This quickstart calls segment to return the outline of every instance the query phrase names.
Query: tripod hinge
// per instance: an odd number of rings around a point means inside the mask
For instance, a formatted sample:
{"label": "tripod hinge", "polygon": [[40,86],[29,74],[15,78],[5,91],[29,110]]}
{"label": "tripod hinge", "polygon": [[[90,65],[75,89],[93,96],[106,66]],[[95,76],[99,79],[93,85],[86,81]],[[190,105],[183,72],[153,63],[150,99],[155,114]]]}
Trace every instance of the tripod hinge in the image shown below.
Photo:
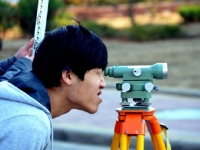
{"label": "tripod hinge", "polygon": [[155,117],[151,115],[152,116],[143,116],[143,120],[154,120],[155,118]]}

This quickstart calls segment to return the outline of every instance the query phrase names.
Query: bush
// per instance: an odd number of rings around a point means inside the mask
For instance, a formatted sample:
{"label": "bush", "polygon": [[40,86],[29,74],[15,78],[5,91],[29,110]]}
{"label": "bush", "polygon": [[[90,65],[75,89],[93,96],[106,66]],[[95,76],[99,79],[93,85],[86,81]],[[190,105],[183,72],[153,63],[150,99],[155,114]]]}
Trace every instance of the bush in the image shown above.
{"label": "bush", "polygon": [[99,36],[102,37],[118,38],[129,39],[139,41],[156,40],[161,39],[165,39],[181,37],[183,34],[182,30],[181,30],[180,26],[176,25],[136,25],[132,27],[125,29],[121,29],[121,30],[113,28],[107,25],[103,24],[98,24],[94,22],[89,21],[85,21],[81,24],[86,27],[93,32]]}
{"label": "bush", "polygon": [[[38,0],[20,0],[18,3],[17,13],[17,17],[19,21],[20,27],[21,27],[23,32],[33,35],[34,34],[35,26],[37,11],[38,4]],[[63,2],[60,0],[49,0],[48,13],[47,18],[47,22],[46,29],[47,31],[53,29],[54,26],[53,19],[56,14],[57,10],[63,6]]]}
{"label": "bush", "polygon": [[185,22],[191,22],[200,21],[200,6],[182,6],[180,7],[179,7],[178,11],[180,15],[184,18]]}
{"label": "bush", "polygon": [[119,36],[118,33],[118,29],[116,29],[104,24],[100,24],[90,21],[84,21],[82,24],[82,25],[90,30],[99,36],[104,37],[111,37],[113,38]]}
{"label": "bush", "polygon": [[15,9],[10,5],[12,4],[5,2],[7,1],[0,0],[0,32],[2,36],[1,38],[0,36],[0,39],[3,39],[5,34],[6,30],[12,27],[13,27],[15,20]]}
{"label": "bush", "polygon": [[127,29],[128,33],[128,37],[134,40],[143,41],[150,40],[165,39],[181,37],[183,34],[182,30],[181,30],[180,26],[176,25],[136,25],[132,27]]}

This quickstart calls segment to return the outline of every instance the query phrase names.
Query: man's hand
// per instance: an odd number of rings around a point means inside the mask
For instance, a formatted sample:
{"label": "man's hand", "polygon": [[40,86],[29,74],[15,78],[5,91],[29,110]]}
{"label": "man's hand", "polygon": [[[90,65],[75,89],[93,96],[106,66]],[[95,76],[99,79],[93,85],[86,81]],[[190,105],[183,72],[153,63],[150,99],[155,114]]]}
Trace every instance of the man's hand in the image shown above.
{"label": "man's hand", "polygon": [[25,46],[21,47],[17,53],[16,52],[15,57],[18,61],[19,58],[25,57],[31,60],[32,62],[34,58],[34,56],[32,56],[33,49],[30,47],[32,47],[34,42],[34,38],[32,38]]}

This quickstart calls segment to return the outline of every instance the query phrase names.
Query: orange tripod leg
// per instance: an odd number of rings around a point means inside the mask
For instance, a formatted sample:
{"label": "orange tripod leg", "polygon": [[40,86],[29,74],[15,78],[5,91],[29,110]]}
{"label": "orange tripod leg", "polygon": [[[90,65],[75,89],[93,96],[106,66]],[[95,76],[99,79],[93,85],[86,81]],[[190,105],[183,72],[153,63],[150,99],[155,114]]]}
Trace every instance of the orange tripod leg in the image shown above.
{"label": "orange tripod leg", "polygon": [[131,136],[128,136],[128,144],[127,142],[128,145],[127,146],[129,150],[131,140]]}
{"label": "orange tripod leg", "polygon": [[165,144],[161,133],[162,131],[162,130],[158,121],[155,116],[151,116],[150,118],[149,116],[149,120],[146,116],[145,120],[148,120],[150,121],[146,121],[146,122],[148,129],[149,132],[151,136],[154,147],[155,150],[166,150]]}
{"label": "orange tripod leg", "polygon": [[166,150],[165,144],[161,133],[157,134],[154,134],[156,140],[159,150]]}
{"label": "orange tripod leg", "polygon": [[155,134],[150,133],[150,134],[154,148],[154,150],[159,150],[157,144],[156,139],[154,135]]}
{"label": "orange tripod leg", "polygon": [[126,134],[121,134],[121,139],[120,146],[120,150],[128,150],[128,135]]}
{"label": "orange tripod leg", "polygon": [[137,135],[137,143],[136,150],[144,150],[144,135]]}
{"label": "orange tripod leg", "polygon": [[116,133],[114,133],[113,140],[112,141],[111,150],[118,150],[119,145],[120,141],[120,134]]}

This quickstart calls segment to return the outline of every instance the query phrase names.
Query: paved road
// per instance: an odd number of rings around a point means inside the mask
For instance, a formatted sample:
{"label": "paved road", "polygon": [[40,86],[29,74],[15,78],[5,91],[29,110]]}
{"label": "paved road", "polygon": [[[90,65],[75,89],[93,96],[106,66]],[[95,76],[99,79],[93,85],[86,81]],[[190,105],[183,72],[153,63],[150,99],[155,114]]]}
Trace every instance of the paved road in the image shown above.
{"label": "paved road", "polygon": [[54,141],[53,148],[55,150],[110,150],[110,147],[104,146],[90,145],[86,144],[82,144],[78,143],[68,142]]}
{"label": "paved road", "polygon": [[[110,146],[102,146],[96,145],[82,144],[78,143],[68,142],[54,141],[53,150],[110,150]],[[130,148],[129,150],[136,150],[131,148]],[[49,148],[50,150],[50,147]]]}
{"label": "paved road", "polygon": [[[196,135],[196,134],[200,135],[200,127],[199,129],[200,121],[200,99],[191,97],[185,97],[170,95],[152,94],[152,106],[157,110],[155,114],[159,120],[159,122],[165,123],[169,127],[169,131],[176,132],[182,132],[180,133],[186,132],[190,135],[191,134]],[[120,107],[119,103],[120,99],[120,92],[113,89],[104,89],[101,96],[100,96],[103,100],[99,107],[98,113],[92,115],[78,110],[73,110],[67,114],[61,116],[53,120],[56,123],[76,124],[83,126],[92,126],[110,128],[114,128],[116,117],[117,119],[117,114],[115,110],[116,108]]]}

